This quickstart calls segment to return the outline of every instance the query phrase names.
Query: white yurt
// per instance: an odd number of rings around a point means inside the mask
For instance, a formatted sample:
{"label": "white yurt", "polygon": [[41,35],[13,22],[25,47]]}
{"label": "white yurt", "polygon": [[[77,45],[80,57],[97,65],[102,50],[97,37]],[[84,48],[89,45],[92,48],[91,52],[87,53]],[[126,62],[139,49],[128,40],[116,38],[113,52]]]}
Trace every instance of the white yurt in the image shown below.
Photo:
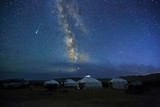
{"label": "white yurt", "polygon": [[54,80],[52,80],[44,82],[44,87],[48,89],[48,91],[54,91],[52,90],[56,91],[58,89],[59,83],[58,82]]}
{"label": "white yurt", "polygon": [[58,82],[54,80],[52,80],[44,82],[44,86],[49,85],[59,85],[59,83]]}
{"label": "white yurt", "polygon": [[64,85],[64,87],[76,87],[77,85],[77,84],[74,80],[70,79],[66,79],[68,80],[65,80]]}
{"label": "white yurt", "polygon": [[121,78],[114,78],[108,82],[109,86],[109,88],[118,89],[127,89],[128,87],[128,82],[125,80]]}
{"label": "white yurt", "polygon": [[102,88],[102,83],[98,80],[93,78],[89,75],[86,76],[82,79],[77,82],[77,87],[81,89],[84,88]]}

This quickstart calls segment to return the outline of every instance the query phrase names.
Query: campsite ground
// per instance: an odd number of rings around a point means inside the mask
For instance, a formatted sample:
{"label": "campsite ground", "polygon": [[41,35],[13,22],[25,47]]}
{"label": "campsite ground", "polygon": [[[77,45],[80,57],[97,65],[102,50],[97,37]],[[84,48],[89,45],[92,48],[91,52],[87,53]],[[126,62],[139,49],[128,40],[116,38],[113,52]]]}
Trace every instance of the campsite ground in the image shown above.
{"label": "campsite ground", "polygon": [[0,107],[100,107],[98,106],[105,107],[160,107],[160,87],[155,86],[149,87],[148,88],[143,94],[138,95],[134,95],[126,93],[125,92],[124,90],[112,90],[107,88],[101,89],[82,90],[68,89],[66,90],[68,91],[47,92],[47,90],[41,86],[33,86],[33,85],[28,88],[24,89],[0,89]]}

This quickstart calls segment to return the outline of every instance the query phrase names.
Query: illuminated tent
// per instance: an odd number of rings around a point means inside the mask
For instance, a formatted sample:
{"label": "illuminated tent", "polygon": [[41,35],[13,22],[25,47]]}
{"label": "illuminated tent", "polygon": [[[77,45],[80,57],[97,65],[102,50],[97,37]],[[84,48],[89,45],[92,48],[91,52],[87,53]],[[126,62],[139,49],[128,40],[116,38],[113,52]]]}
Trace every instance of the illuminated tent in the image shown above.
{"label": "illuminated tent", "polygon": [[77,85],[77,84],[74,80],[70,79],[66,79],[68,80],[65,80],[64,85],[66,87],[76,87]]}
{"label": "illuminated tent", "polygon": [[128,82],[125,80],[121,78],[114,78],[108,82],[109,86],[109,88],[118,89],[127,89],[128,87]]}
{"label": "illuminated tent", "polygon": [[52,80],[44,82],[44,86],[49,85],[55,85],[53,84],[58,85],[60,84],[58,82],[54,80]]}
{"label": "illuminated tent", "polygon": [[79,87],[80,89],[83,88],[102,88],[102,83],[98,80],[93,78],[89,75],[86,76],[82,79],[77,82],[78,89]]}

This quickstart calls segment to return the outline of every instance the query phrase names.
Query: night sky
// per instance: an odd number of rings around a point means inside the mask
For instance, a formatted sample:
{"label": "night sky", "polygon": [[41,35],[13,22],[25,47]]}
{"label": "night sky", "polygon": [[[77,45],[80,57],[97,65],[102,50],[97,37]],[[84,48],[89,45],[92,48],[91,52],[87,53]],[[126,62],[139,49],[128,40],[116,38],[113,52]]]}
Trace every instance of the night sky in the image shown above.
{"label": "night sky", "polygon": [[96,78],[104,78],[131,75],[143,75],[160,72],[160,0],[1,0],[0,3],[0,79],[13,78],[38,79],[48,79],[64,77],[82,77],[88,74]]}

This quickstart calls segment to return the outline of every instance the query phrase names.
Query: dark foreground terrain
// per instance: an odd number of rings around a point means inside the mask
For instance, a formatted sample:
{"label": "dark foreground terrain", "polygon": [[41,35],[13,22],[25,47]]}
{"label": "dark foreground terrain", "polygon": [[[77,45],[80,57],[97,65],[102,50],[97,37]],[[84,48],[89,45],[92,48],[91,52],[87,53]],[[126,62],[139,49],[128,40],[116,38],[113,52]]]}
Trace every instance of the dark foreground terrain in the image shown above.
{"label": "dark foreground terrain", "polygon": [[148,87],[146,91],[145,90],[143,94],[136,95],[125,93],[125,90],[113,90],[106,88],[102,89],[98,89],[82,90],[68,89],[61,91],[54,92],[49,92],[44,88],[41,86],[30,86],[29,88],[23,89],[0,89],[0,107],[100,107],[149,107],[160,107],[160,87],[156,86]]}

